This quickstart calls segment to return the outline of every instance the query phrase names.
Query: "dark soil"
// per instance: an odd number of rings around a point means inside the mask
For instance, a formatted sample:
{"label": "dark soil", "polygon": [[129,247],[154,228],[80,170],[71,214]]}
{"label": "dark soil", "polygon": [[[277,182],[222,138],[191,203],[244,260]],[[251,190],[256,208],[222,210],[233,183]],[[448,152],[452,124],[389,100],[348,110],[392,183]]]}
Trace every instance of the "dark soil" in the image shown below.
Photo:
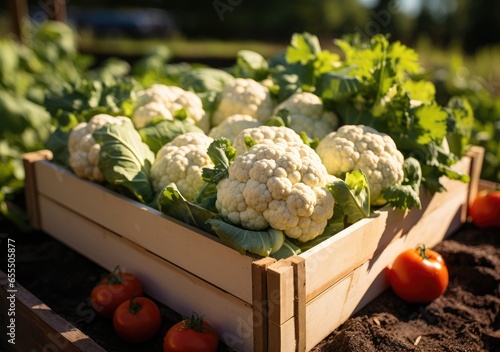
{"label": "dark soil", "polygon": [[[448,265],[450,277],[450,284],[445,294],[430,304],[424,305],[408,304],[399,299],[389,288],[316,346],[313,351],[461,351],[500,351],[500,233],[496,230],[479,230],[471,225],[467,225],[435,248],[444,258]],[[43,233],[35,232],[22,235],[0,223],[2,236],[14,237],[16,241],[16,262],[18,282],[54,310],[89,336],[109,352],[148,351],[162,351],[162,341],[167,329],[182,318],[176,313],[161,305],[163,324],[159,333],[152,341],[138,345],[125,344],[115,335],[111,322],[94,314],[89,303],[89,292],[106,271]],[[219,351],[230,351],[226,346],[221,345]],[[5,271],[5,259],[0,268]],[[2,247],[2,256],[7,251]]]}
{"label": "dark soil", "polygon": [[313,352],[326,351],[451,351],[500,351],[500,232],[495,230],[483,231],[468,225],[434,248],[442,255],[448,266],[450,280],[448,288],[443,295],[428,305],[407,304],[397,297],[389,288],[315,347]]}

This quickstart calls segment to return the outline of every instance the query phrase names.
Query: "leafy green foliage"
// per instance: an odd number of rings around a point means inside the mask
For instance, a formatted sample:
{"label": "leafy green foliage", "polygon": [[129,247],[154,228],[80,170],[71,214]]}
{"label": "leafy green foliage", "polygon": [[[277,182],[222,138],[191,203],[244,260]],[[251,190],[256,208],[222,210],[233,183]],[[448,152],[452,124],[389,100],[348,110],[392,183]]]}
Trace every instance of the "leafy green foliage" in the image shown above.
{"label": "leafy green foliage", "polygon": [[233,225],[221,219],[210,219],[206,222],[211,226],[213,231],[227,244],[232,248],[244,255],[247,251],[258,255],[266,257],[279,250],[283,245],[286,237],[282,231],[271,229],[263,231],[254,231],[241,228]]}
{"label": "leafy green foliage", "polygon": [[81,76],[91,63],[91,59],[78,52],[75,34],[70,27],[60,22],[45,21],[32,29],[30,46],[26,46],[10,38],[0,38],[0,113],[1,117],[0,132],[0,170],[2,185],[0,189],[0,218],[5,217],[14,221],[19,228],[26,228],[26,219],[21,210],[13,206],[12,201],[23,187],[24,183],[24,172],[21,162],[21,154],[44,148],[44,144],[51,134],[53,128],[50,117],[43,104],[48,91],[60,92],[68,82],[78,82]]}
{"label": "leafy green foliage", "polygon": [[187,224],[210,233],[215,234],[208,222],[209,219],[218,219],[219,215],[204,208],[188,201],[184,198],[177,188],[175,184],[172,183],[163,189],[158,196],[157,203],[158,209],[165,214],[181,221]]}
{"label": "leafy green foliage", "polygon": [[400,209],[410,209],[416,207],[421,209],[421,203],[419,195],[422,178],[422,172],[420,164],[415,158],[407,158],[404,163],[404,172],[405,178],[401,185],[394,185],[384,192],[384,198],[392,205]]}
{"label": "leafy green foliage", "polygon": [[75,82],[68,82],[61,91],[47,91],[44,102],[45,108],[52,116],[51,124],[56,128],[46,141],[45,147],[52,151],[54,156],[54,161],[66,166],[68,158],[67,143],[71,129],[81,122],[86,122],[95,115],[102,113],[112,115],[130,116],[132,112],[134,99],[134,92],[138,87],[136,82],[128,76],[122,76],[121,61],[110,61],[108,65],[118,64],[118,69],[104,67],[102,72],[96,69],[93,73],[94,79],[82,78]]}
{"label": "leafy green foliage", "polygon": [[299,253],[300,249],[288,240],[286,239],[283,232],[272,228],[262,231],[253,231],[241,228],[224,221],[218,214],[192,202],[187,201],[178,190],[175,184],[170,184],[163,189],[160,193],[157,200],[158,209],[165,214],[183,222],[187,224],[215,235],[222,239],[228,246],[243,254],[248,252],[262,256],[276,256],[277,259],[284,258]]}
{"label": "leafy green foliage", "polygon": [[136,80],[144,87],[149,87],[154,84],[157,83],[169,84],[176,83],[180,74],[191,69],[191,65],[186,63],[180,64],[173,67],[167,64],[172,57],[172,52],[166,45],[159,45],[147,52],[133,65],[131,73]]}
{"label": "leafy green foliage", "polygon": [[370,191],[366,177],[359,169],[350,173],[346,173],[345,180],[338,179],[328,185],[328,189],[332,194],[335,200],[334,214],[329,223],[340,223],[345,226],[352,224],[366,217],[370,214],[370,205],[369,201],[370,197]]}
{"label": "leafy green foliage", "polygon": [[447,140],[449,145],[450,151],[457,155],[463,155],[466,151],[471,139],[474,122],[474,113],[470,104],[467,99],[457,96],[453,96],[448,102],[446,107],[450,112],[452,116],[452,122],[454,126],[448,133]]}
{"label": "leafy green foliage", "polygon": [[[454,171],[450,166],[462,156],[469,141],[470,113],[467,109],[467,101],[452,100],[446,108],[435,102],[435,88],[432,82],[422,79],[422,71],[417,53],[399,42],[390,42],[384,35],[376,35],[365,42],[357,35],[349,35],[334,42],[342,50],[344,58],[340,60],[336,55],[322,51],[316,38],[308,33],[294,34],[285,55],[277,59],[272,76],[277,87],[274,93],[279,97],[286,96],[295,91],[305,90],[312,91],[321,97],[326,107],[336,112],[343,124],[361,124],[370,126],[381,132],[391,135],[400,151],[407,157],[412,157],[422,164],[422,185],[431,192],[435,192],[444,190],[439,180],[442,175],[467,182],[467,177]],[[442,147],[446,138],[458,132],[459,144],[455,143],[451,152]],[[294,80],[285,80],[284,77],[294,77]]]}
{"label": "leafy green foliage", "polygon": [[369,202],[370,192],[368,182],[363,172],[356,170],[351,173],[347,173],[344,180],[339,178],[327,186],[328,189],[335,199],[334,212],[333,216],[329,220],[327,226],[322,234],[310,241],[304,243],[294,240],[289,240],[302,251],[306,251],[338,233],[358,221],[369,216],[371,211]]}
{"label": "leafy green foliage", "polygon": [[93,137],[101,147],[99,161],[99,168],[103,174],[107,182],[119,192],[133,197],[143,203],[149,203],[153,201],[155,196],[150,179],[150,169],[154,161],[154,154],[145,143],[143,143],[140,135],[134,128],[131,121],[129,125],[117,125],[109,124],[100,128],[93,133]]}
{"label": "leafy green foliage", "polygon": [[16,196],[24,186],[24,170],[21,157],[23,153],[43,149],[45,141],[51,133],[50,116],[42,106],[36,104],[21,96],[14,96],[4,91],[0,91],[0,114],[1,118],[0,129],[0,219],[5,218],[9,219],[20,229],[27,229],[27,217],[13,203]]}
{"label": "leafy green foliage", "polygon": [[266,59],[260,54],[256,52],[248,50],[239,50],[236,56],[236,65],[232,68],[234,77],[249,78],[260,81],[268,77],[268,63]]}
{"label": "leafy green foliage", "polygon": [[216,138],[210,145],[207,150],[207,153],[214,164],[214,168],[204,168],[202,174],[203,180],[210,183],[217,184],[223,179],[228,176],[228,170],[230,165],[236,156],[236,151],[232,145],[230,140],[226,138]]}
{"label": "leafy green foliage", "polygon": [[287,48],[286,52],[270,60],[269,64],[270,68],[270,75],[276,85],[270,91],[277,97],[278,103],[284,100],[294,93],[302,91],[314,91],[318,84],[318,80],[321,75],[332,71],[337,65],[340,58],[337,54],[326,51],[321,49],[318,37],[306,32],[301,34],[296,33],[292,36],[290,44]]}
{"label": "leafy green foliage", "polygon": [[133,108],[134,96],[135,92],[138,88],[137,82],[129,77],[119,77],[107,81],[103,80],[96,80],[82,79],[74,83],[68,83],[66,87],[60,92],[49,92],[44,103],[46,108],[56,120],[56,123],[60,126],[67,126],[67,122],[71,121],[67,114],[73,114],[78,122],[87,121],[93,116],[97,114],[104,113],[116,116],[116,115],[131,116]]}
{"label": "leafy green foliage", "polygon": [[213,167],[205,167],[202,171],[202,175],[204,182],[195,195],[193,201],[196,204],[216,213],[217,211],[215,205],[217,197],[217,185],[220,181],[228,176],[228,170],[230,165],[236,156],[236,151],[232,145],[230,140],[226,138],[216,138],[210,145],[206,151],[214,165]]}
{"label": "leafy green foliage", "polygon": [[209,113],[213,112],[217,105],[220,93],[226,84],[235,78],[229,73],[220,69],[208,67],[197,67],[183,73],[179,78],[179,86],[184,89],[190,91],[194,91],[199,96],[202,101],[204,110]]}
{"label": "leafy green foliage", "polygon": [[285,127],[289,127],[291,124],[291,117],[289,111],[286,109],[281,109],[274,115],[270,117],[265,121],[264,125],[268,126]]}
{"label": "leafy green foliage", "polygon": [[138,130],[143,140],[155,154],[159,149],[177,136],[189,132],[197,132],[204,133],[201,129],[192,123],[186,120],[178,120],[180,119],[168,120],[162,119],[152,124]]}
{"label": "leafy green foliage", "polygon": [[[484,78],[472,73],[466,66],[464,54],[452,52],[450,56],[448,66],[440,67],[430,71],[432,80],[435,84],[437,99],[447,106],[446,108],[452,110],[455,118],[459,123],[456,127],[456,135],[453,130],[448,137],[451,152],[456,152],[455,149],[461,149],[461,145],[467,149],[468,145],[478,145],[485,149],[484,161],[481,172],[481,178],[499,183],[500,178],[500,97],[494,86],[490,84]],[[472,58],[477,61],[478,66],[489,68],[491,64],[484,56],[479,54]],[[471,124],[470,141],[467,143],[468,130]],[[472,121],[470,121],[469,109],[469,104],[472,114]],[[462,122],[464,127],[459,127]]]}

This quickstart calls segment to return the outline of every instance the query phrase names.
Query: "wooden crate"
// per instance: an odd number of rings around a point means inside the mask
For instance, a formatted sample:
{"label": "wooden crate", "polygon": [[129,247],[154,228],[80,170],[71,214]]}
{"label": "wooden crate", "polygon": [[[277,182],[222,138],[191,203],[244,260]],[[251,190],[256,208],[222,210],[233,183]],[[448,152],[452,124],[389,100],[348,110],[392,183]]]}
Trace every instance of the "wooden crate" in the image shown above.
{"label": "wooden crate", "polygon": [[[0,345],[0,350],[8,352],[45,351],[90,352],[106,352],[101,346],[53,311],[36,297],[18,283],[15,284],[15,289],[10,288],[8,278],[4,272],[0,271],[0,315],[2,339]],[[8,314],[12,294],[15,298],[15,326],[12,330],[15,338],[11,344],[8,340],[13,337],[6,334],[10,332],[8,326],[11,318]]]}
{"label": "wooden crate", "polygon": [[466,221],[466,211],[469,198],[475,196],[484,150],[474,146],[469,154],[453,167],[471,175],[471,183],[466,184],[456,181],[442,180],[448,191],[432,196],[422,194],[423,207],[405,213],[385,206],[368,219],[364,219],[312,249],[292,258],[280,261],[248,255],[240,255],[217,238],[162,214],[158,211],[115,193],[100,185],[78,178],[71,172],[51,162],[49,151],[26,154],[24,160],[26,175],[26,192],[29,215],[33,226],[46,232],[100,265],[110,270],[119,264],[127,270],[136,273],[144,284],[146,292],[181,314],[188,315],[194,311],[210,320],[226,344],[238,351],[305,351],[310,349],[354,313],[386,288],[385,269],[399,252],[424,241],[431,248]]}

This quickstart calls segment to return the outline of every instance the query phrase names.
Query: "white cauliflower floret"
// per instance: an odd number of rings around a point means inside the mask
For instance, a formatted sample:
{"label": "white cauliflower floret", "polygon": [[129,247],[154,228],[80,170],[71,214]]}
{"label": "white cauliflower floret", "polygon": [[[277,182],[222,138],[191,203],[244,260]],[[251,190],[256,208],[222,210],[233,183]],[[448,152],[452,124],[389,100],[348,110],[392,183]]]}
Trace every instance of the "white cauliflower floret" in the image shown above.
{"label": "white cauliflower floret", "polygon": [[321,99],[315,94],[308,92],[299,92],[292,95],[287,99],[274,108],[274,115],[277,115],[280,110],[285,109],[290,113],[290,118],[291,122],[289,127],[298,133],[305,132],[309,137],[321,139],[327,134],[337,129],[338,125],[338,117],[334,112],[325,110]]}
{"label": "white cauliflower floret", "polygon": [[92,136],[95,131],[107,124],[115,124],[119,125],[130,124],[132,129],[132,124],[129,118],[124,116],[113,116],[106,114],[99,114],[94,116],[87,122],[81,122],[72,129],[69,135],[68,144],[69,157],[68,162],[74,173],[78,176],[93,181],[100,182],[104,181],[104,176],[98,167],[100,151],[101,147]]}
{"label": "white cauliflower floret", "polygon": [[270,92],[268,88],[255,80],[248,78],[237,78],[227,83],[221,93],[219,104],[212,115],[211,126],[217,126],[225,119],[230,116],[237,114],[249,115],[262,122],[264,122],[272,115],[273,105]]}
{"label": "white cauliflower floret", "polygon": [[309,241],[322,233],[327,225],[327,220],[333,215],[334,201],[332,194],[325,188],[328,175],[326,169],[313,149],[303,143],[277,144],[256,144],[243,154],[236,157],[228,169],[229,176],[218,183],[216,206],[220,214],[230,222],[251,230],[263,230],[269,227],[283,231],[288,236],[303,242]]}
{"label": "white cauliflower floret", "polygon": [[222,121],[219,125],[211,129],[207,135],[215,139],[221,137],[227,138],[233,142],[237,135],[243,130],[249,128],[257,127],[262,125],[262,123],[251,116],[247,115],[237,114],[228,117]]}
{"label": "white cauliflower floret", "polygon": [[159,102],[153,101],[152,102],[139,106],[135,109],[131,118],[134,124],[137,129],[141,128],[145,126],[149,123],[158,118],[169,120],[173,120],[172,113],[166,108],[164,104]]}
{"label": "white cauliflower floret", "polygon": [[187,114],[187,119],[195,124],[206,132],[208,132],[209,123],[208,122],[208,115],[204,112],[202,101],[194,92],[188,91],[176,86],[169,86],[162,84],[155,84],[148,88],[137,92],[137,99],[134,113],[132,119],[136,128],[141,128],[138,126],[143,126],[150,122],[155,118],[165,116],[160,109],[158,114],[140,115],[136,116],[136,112],[140,107],[154,103],[163,105],[170,113],[170,116],[175,116],[177,111],[184,109]]}
{"label": "white cauliflower floret", "polygon": [[371,127],[360,125],[346,125],[324,137],[319,143],[316,150],[327,170],[331,174],[337,176],[358,169],[364,172],[368,180],[372,205],[382,205],[387,203],[382,194],[393,185],[399,184],[403,181],[404,175],[403,169],[404,157],[397,148],[393,139],[388,135],[379,132]]}
{"label": "white cauliflower floret", "polygon": [[156,158],[151,168],[151,177],[154,190],[158,192],[171,183],[175,183],[181,194],[188,200],[192,200],[202,183],[202,171],[204,167],[209,167],[213,164],[207,153],[208,146],[214,140],[202,133],[196,132],[187,132],[176,137],[171,141],[163,146],[156,154]]}
{"label": "white cauliflower floret", "polygon": [[269,126],[263,125],[258,127],[243,129],[235,138],[233,142],[233,146],[236,150],[237,154],[243,154],[247,149],[245,142],[246,137],[250,137],[256,144],[267,143],[274,143],[291,144],[295,143],[302,144],[303,142],[300,136],[290,128],[282,126]]}

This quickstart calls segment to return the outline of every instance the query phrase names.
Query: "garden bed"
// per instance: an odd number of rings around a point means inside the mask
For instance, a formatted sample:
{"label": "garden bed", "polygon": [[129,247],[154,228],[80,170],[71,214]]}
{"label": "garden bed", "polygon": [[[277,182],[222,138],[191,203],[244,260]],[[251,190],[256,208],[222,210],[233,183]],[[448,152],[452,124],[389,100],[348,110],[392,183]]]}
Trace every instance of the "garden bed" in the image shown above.
{"label": "garden bed", "polygon": [[243,351],[271,351],[310,350],[350,317],[387,288],[385,270],[399,252],[424,241],[431,248],[466,222],[466,212],[469,199],[475,195],[482,163],[482,148],[472,148],[471,152],[453,167],[472,176],[468,185],[457,181],[442,180],[448,191],[431,196],[422,192],[422,209],[403,212],[385,207],[310,250],[286,260],[279,261],[240,254],[226,246],[218,239],[163,215],[153,209],[120,196],[103,187],[78,178],[68,171],[46,160],[47,154],[39,153],[25,156],[28,207],[33,225],[81,253],[109,271],[118,264],[136,273],[144,283],[145,292],[180,314],[187,315],[194,311],[211,318],[223,341],[231,347]]}

